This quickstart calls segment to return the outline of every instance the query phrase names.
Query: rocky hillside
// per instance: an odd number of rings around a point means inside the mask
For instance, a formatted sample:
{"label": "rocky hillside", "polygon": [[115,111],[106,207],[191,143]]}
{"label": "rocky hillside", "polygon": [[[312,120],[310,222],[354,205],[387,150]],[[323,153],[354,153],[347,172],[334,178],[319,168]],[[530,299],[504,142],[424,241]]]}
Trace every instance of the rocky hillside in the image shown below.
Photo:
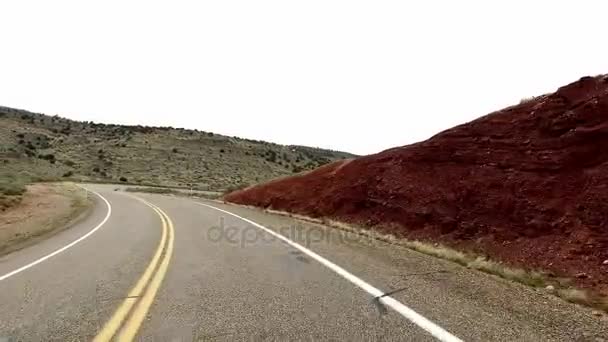
{"label": "rocky hillside", "polygon": [[66,179],[107,182],[124,182],[140,184],[189,187],[191,183],[196,190],[222,190],[240,187],[314,168],[338,159],[353,157],[347,153],[301,146],[289,146],[225,136],[203,131],[162,127],[110,125],[75,121],[55,116],[49,116],[0,106],[0,178],[25,178],[29,180]]}
{"label": "rocky hillside", "polygon": [[443,132],[426,141],[355,159],[349,162],[337,162],[302,175],[286,178],[232,193],[225,197],[228,201],[294,212],[317,217],[330,217],[345,221],[372,226],[406,237],[439,242],[467,250],[473,250],[505,262],[530,269],[541,269],[576,278],[580,285],[597,288],[608,294],[608,76],[586,77],[559,89],[554,93],[530,99]]}

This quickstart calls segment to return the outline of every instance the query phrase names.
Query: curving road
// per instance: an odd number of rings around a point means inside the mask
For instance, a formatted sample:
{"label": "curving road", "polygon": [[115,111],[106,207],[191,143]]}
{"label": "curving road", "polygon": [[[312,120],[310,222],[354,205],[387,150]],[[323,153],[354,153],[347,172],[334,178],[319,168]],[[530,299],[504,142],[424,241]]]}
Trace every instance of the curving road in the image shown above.
{"label": "curving road", "polygon": [[0,341],[126,341],[134,339],[146,341],[320,340],[479,341],[600,341],[608,335],[608,319],[592,315],[590,309],[569,304],[547,294],[412,251],[282,216],[271,215],[258,210],[199,200],[148,194],[131,194],[115,190],[115,186],[87,185],[97,204],[89,218],[36,245],[0,258]]}

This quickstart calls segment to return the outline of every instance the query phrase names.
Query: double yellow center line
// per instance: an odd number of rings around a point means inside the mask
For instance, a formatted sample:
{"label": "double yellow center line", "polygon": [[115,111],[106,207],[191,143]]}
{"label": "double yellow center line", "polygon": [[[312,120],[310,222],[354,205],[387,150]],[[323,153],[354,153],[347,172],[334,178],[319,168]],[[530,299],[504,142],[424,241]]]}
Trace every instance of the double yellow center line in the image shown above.
{"label": "double yellow center line", "polygon": [[93,341],[97,342],[111,341],[113,337],[117,341],[132,341],[136,335],[152,304],[156,294],[166,274],[173,251],[174,237],[174,227],[169,217],[158,207],[140,198],[134,197],[154,210],[160,217],[162,224],[162,234],[160,242],[152,259],[145,271],[130,292],[125,300],[121,304]]}

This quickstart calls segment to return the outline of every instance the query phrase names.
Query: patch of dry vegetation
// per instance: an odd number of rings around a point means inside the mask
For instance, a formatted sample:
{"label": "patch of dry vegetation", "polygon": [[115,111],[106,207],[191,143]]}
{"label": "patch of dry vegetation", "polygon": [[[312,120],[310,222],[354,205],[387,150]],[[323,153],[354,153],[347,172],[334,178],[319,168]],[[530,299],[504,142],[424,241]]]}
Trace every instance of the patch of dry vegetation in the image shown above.
{"label": "patch of dry vegetation", "polygon": [[128,187],[124,190],[127,192],[138,192],[143,193],[164,194],[177,194],[180,192],[177,190],[169,188],[155,187]]}
{"label": "patch of dry vegetation", "polygon": [[587,292],[579,289],[568,288],[566,289],[557,289],[556,292],[557,295],[567,301],[578,304],[584,304],[584,305],[588,304],[590,300]]}
{"label": "patch of dry vegetation", "polygon": [[26,191],[25,182],[24,184],[23,180],[13,176],[4,174],[0,176],[0,213],[20,203],[22,196]]}
{"label": "patch of dry vegetation", "polygon": [[190,191],[186,189],[179,189],[160,187],[126,187],[123,191],[130,192],[147,193],[180,196],[199,198],[202,198],[211,200],[215,200],[220,197],[221,193],[217,192],[207,191]]}

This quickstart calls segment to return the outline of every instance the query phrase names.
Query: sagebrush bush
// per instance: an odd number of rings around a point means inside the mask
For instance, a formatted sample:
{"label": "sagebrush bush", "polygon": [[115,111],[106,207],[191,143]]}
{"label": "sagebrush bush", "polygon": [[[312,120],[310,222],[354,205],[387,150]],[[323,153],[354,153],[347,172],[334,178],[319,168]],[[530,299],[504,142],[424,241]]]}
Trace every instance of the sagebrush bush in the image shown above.
{"label": "sagebrush bush", "polygon": [[15,196],[23,194],[26,190],[25,183],[13,177],[0,176],[0,193],[4,195],[11,196]]}

